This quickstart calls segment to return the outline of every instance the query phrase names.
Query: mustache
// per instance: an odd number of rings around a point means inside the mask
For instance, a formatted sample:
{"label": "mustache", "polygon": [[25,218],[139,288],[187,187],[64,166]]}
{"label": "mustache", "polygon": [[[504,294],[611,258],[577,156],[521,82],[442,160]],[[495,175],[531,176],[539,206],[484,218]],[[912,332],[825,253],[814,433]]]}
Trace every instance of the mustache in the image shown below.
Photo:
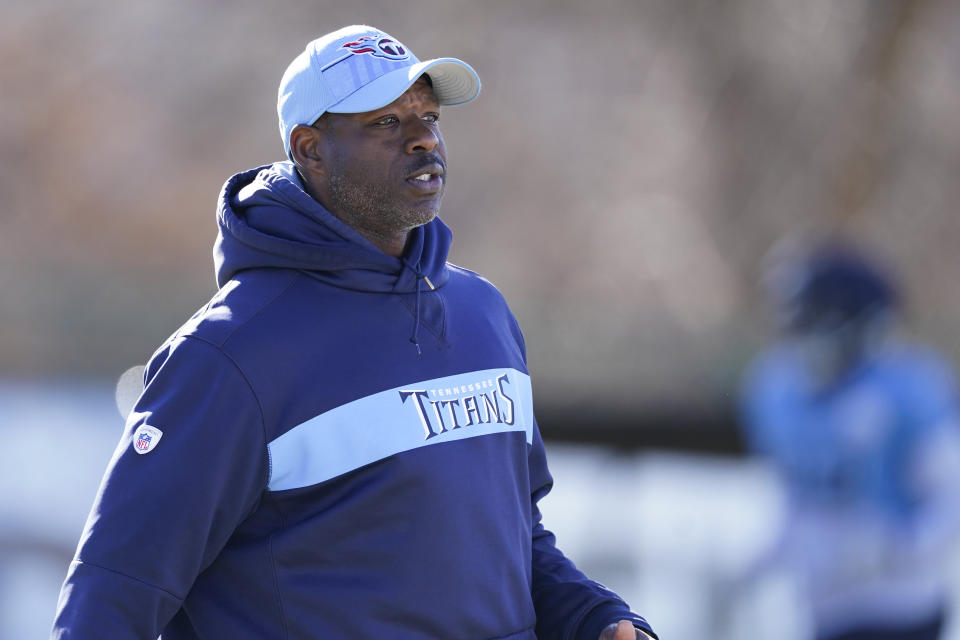
{"label": "mustache", "polygon": [[429,153],[417,158],[416,162],[410,164],[405,170],[405,175],[409,175],[438,164],[443,170],[444,177],[445,175],[446,177],[447,169],[446,163],[440,155],[435,153]]}

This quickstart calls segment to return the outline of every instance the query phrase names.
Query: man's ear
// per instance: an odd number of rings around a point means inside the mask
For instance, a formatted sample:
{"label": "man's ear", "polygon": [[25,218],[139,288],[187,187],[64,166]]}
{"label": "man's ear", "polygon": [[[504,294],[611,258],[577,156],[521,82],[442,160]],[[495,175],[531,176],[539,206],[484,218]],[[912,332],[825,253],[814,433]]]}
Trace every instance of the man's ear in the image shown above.
{"label": "man's ear", "polygon": [[311,174],[316,173],[324,173],[324,165],[321,152],[322,133],[316,128],[305,125],[296,125],[290,133],[290,149],[292,160],[303,173]]}

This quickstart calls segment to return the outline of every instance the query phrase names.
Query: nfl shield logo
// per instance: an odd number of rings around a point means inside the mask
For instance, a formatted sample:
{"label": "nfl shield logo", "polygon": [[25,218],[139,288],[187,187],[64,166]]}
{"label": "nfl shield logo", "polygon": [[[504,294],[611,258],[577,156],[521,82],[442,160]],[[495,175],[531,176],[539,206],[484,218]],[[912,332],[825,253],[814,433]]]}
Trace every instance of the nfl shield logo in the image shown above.
{"label": "nfl shield logo", "polygon": [[135,430],[133,440],[133,448],[139,454],[145,454],[153,450],[163,435],[162,431],[154,427],[147,425],[142,425]]}

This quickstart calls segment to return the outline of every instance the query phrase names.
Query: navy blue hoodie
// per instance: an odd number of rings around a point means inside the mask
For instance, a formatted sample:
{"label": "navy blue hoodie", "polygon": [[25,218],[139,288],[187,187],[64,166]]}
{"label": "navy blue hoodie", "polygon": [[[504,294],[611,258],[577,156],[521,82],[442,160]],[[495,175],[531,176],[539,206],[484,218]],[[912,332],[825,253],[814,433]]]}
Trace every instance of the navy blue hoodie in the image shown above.
{"label": "navy blue hoodie", "polygon": [[214,252],[219,293],[156,351],[145,372],[145,387],[107,470],[61,594],[53,638],[276,639],[389,638],[393,640],[573,638],[595,640],[604,626],[623,618],[649,629],[615,594],[584,577],[554,545],[554,536],[541,525],[537,502],[552,485],[535,420],[522,336],[501,294],[486,279],[446,262],[451,233],[439,218],[413,232],[402,260],[385,254],[306,195],[288,162],[234,175],[224,186],[218,208],[219,235]]}

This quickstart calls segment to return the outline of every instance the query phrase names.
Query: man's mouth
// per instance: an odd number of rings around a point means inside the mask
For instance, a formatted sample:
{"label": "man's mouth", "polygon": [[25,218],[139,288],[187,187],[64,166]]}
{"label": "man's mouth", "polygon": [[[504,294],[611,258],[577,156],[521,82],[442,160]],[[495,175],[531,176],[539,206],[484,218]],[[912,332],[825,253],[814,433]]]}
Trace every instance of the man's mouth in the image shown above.
{"label": "man's mouth", "polygon": [[426,194],[438,192],[442,188],[444,180],[444,169],[442,165],[438,164],[431,164],[418,169],[407,177],[406,181],[413,186],[419,191]]}

